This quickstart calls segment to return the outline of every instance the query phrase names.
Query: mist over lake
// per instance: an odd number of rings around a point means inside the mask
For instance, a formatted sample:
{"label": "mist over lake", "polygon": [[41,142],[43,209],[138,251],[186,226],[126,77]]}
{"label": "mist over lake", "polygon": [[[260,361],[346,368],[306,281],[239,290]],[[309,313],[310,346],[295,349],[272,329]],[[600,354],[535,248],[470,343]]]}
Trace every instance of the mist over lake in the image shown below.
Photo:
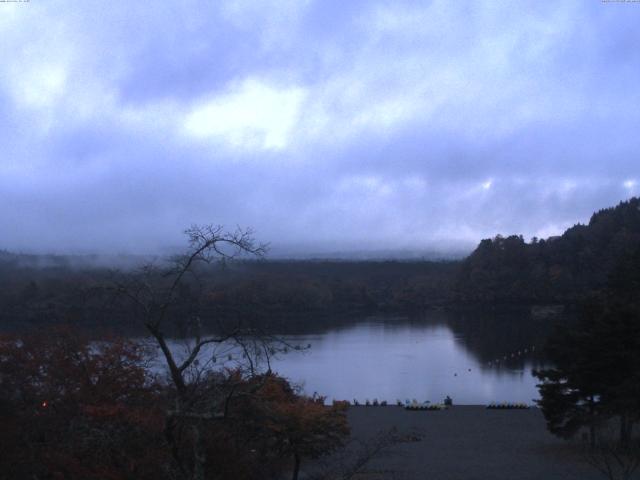
{"label": "mist over lake", "polygon": [[80,2],[0,0],[0,367],[0,480],[481,480],[630,480],[640,473],[640,51],[640,0],[603,0],[554,2],[261,0]]}

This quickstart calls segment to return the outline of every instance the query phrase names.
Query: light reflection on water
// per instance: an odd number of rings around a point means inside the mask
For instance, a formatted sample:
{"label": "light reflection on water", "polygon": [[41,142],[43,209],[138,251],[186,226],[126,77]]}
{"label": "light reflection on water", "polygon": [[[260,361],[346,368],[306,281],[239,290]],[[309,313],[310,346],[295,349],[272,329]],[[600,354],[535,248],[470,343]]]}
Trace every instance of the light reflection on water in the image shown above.
{"label": "light reflection on water", "polygon": [[495,401],[528,402],[537,397],[536,381],[531,374],[533,363],[525,360],[520,368],[494,367],[483,365],[467,351],[455,337],[450,328],[444,325],[428,326],[408,325],[390,326],[378,323],[367,323],[321,335],[299,336],[295,339],[303,344],[311,343],[312,349],[281,358],[273,363],[273,370],[295,382],[303,382],[306,393],[318,392],[331,398],[363,401],[370,399],[393,401],[416,398],[420,401],[440,402],[449,394],[457,404],[484,404]]}
{"label": "light reflection on water", "polygon": [[[483,340],[485,351],[470,351],[471,346],[477,339],[474,332],[454,332],[454,327],[444,323],[424,323],[390,322],[371,319],[346,327],[333,329],[323,333],[288,335],[284,337],[290,343],[306,346],[311,343],[311,348],[300,351],[293,350],[272,360],[272,370],[302,386],[306,394],[318,393],[327,396],[328,401],[335,399],[357,400],[362,403],[367,399],[394,401],[414,398],[421,401],[441,402],[447,394],[458,404],[486,404],[492,402],[531,402],[538,397],[537,382],[530,371],[538,365],[530,352],[524,353],[525,342],[520,338],[520,355],[516,354],[516,359],[504,362],[502,354],[509,356],[515,349],[491,345],[491,338]],[[218,349],[216,354],[211,349],[204,354],[205,359],[216,355],[216,366],[231,366],[240,359],[239,352]],[[498,365],[488,360],[499,356],[502,362]],[[182,351],[176,341],[172,348],[177,353]],[[234,360],[229,361],[229,352]]]}

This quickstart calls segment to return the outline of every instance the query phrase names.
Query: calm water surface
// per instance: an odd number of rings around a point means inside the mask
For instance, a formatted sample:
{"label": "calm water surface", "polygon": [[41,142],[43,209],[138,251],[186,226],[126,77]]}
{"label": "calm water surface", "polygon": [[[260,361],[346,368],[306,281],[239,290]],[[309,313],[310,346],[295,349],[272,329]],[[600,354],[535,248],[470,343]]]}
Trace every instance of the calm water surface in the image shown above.
{"label": "calm water surface", "polygon": [[[523,328],[521,319],[506,318],[495,320],[441,319],[415,322],[404,319],[375,318],[320,333],[289,335],[284,337],[289,343],[311,347],[302,351],[293,350],[272,360],[272,369],[302,387],[306,394],[320,393],[329,399],[356,399],[360,402],[376,399],[390,401],[413,399],[440,402],[449,394],[457,404],[486,404],[490,402],[531,402],[539,396],[531,369],[540,367],[540,359],[535,356],[540,350],[540,330],[533,325]],[[217,365],[233,363],[239,355],[229,362],[227,352],[218,350]],[[177,342],[173,345],[176,352],[180,348]]]}

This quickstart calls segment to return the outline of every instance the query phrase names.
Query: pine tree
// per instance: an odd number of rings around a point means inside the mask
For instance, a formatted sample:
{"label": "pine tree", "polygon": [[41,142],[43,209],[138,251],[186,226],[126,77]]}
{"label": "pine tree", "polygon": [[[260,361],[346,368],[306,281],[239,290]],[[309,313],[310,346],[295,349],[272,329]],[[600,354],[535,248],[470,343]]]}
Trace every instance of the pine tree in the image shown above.
{"label": "pine tree", "polygon": [[539,386],[541,397],[539,404],[545,416],[549,430],[558,436],[571,437],[583,427],[589,427],[591,444],[595,443],[598,424],[616,417],[620,423],[620,446],[629,445],[634,422],[640,421],[640,304],[640,246],[624,255],[610,276],[607,289],[584,304],[582,314],[577,324],[557,331],[549,341],[547,349],[549,360],[554,366],[534,373],[542,382]]}

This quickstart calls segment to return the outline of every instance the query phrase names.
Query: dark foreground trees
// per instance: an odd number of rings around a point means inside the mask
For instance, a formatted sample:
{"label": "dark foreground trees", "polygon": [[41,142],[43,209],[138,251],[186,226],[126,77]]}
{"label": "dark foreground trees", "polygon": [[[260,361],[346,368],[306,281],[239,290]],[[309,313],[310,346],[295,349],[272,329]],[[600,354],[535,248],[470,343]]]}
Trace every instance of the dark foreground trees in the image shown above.
{"label": "dark foreground trees", "polygon": [[[630,465],[638,465],[637,458],[640,454],[640,443],[633,430],[640,420],[640,247],[627,252],[609,278],[608,288],[583,306],[583,313],[576,324],[558,331],[550,340],[547,350],[549,360],[555,367],[536,372],[537,377],[543,382],[539,385],[541,396],[539,403],[545,416],[549,430],[553,433],[569,439],[581,431],[588,432],[590,450],[589,459],[611,460],[611,465],[618,463],[622,471]],[[612,428],[615,424],[617,433],[612,437]],[[620,465],[622,460],[631,462]]]}
{"label": "dark foreground trees", "polygon": [[554,368],[535,372],[542,382],[539,386],[541,397],[539,403],[551,432],[564,438],[571,438],[580,434],[584,442],[584,459],[609,479],[630,479],[640,465],[640,438],[634,428],[640,420],[640,316],[636,310],[629,306],[602,307],[593,305],[574,330],[561,332],[551,341],[549,349],[549,360],[555,364]]}
{"label": "dark foreground trees", "polygon": [[341,446],[349,433],[346,417],[347,402],[335,403],[330,407],[325,406],[323,397],[308,397],[299,395],[285,379],[268,373],[253,378],[247,382],[247,386],[257,387],[256,394],[238,399],[229,419],[250,433],[255,445],[256,457],[261,462],[262,476],[266,477],[265,467],[269,464],[266,460],[287,459],[292,471],[292,480],[298,480],[302,460],[306,458],[314,459],[332,452]]}
{"label": "dark foreground trees", "polygon": [[162,421],[164,402],[160,387],[143,368],[143,351],[137,344],[122,340],[108,341],[90,344],[87,339],[64,327],[27,336],[2,338],[0,342],[0,454],[0,479],[32,478],[105,479],[162,478],[168,458],[162,439]]}
{"label": "dark foreground trees", "polygon": [[619,306],[615,308],[592,305],[578,324],[555,335],[548,347],[549,360],[554,364],[553,368],[535,372],[540,380],[541,406],[551,432],[564,437],[571,437],[584,427],[589,427],[590,443],[595,444],[598,426],[609,421],[612,417],[618,417],[620,426],[620,441],[626,444],[629,440],[633,425],[638,419],[640,412],[640,315],[632,308]]}
{"label": "dark foreground trees", "polygon": [[[173,387],[150,375],[146,363],[149,354],[136,343],[120,340],[93,342],[68,329],[58,329],[31,335],[1,338],[0,348],[0,479],[137,480],[157,480],[182,478],[192,473],[178,463],[193,454],[193,430],[189,422],[181,421],[172,429],[173,441],[167,441],[165,428],[175,399]],[[279,478],[291,472],[295,479],[302,459],[315,457],[329,453],[341,445],[348,432],[344,407],[326,407],[320,398],[308,398],[297,393],[286,380],[270,373],[247,377],[239,370],[219,372],[200,379],[198,400],[205,400],[207,395],[226,397],[224,417],[214,422],[208,422],[199,417],[200,453],[204,459],[204,478],[236,479]]]}

